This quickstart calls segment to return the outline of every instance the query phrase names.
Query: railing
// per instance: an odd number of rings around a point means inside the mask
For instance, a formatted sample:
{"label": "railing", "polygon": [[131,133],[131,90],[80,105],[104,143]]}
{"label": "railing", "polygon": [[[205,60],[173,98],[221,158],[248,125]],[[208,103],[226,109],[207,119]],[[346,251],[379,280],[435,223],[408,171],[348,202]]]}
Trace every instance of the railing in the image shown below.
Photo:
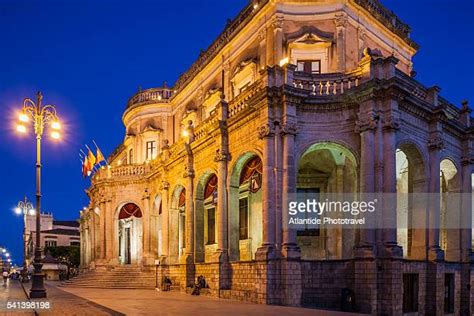
{"label": "railing", "polygon": [[229,104],[229,110],[228,114],[230,118],[236,115],[248,107],[248,100],[251,98],[258,92],[263,88],[263,82],[262,80],[258,80],[255,82],[233,99]]}
{"label": "railing", "polygon": [[313,75],[300,72],[294,72],[293,79],[290,83],[296,88],[302,89],[310,92],[310,95],[317,96],[327,96],[340,95],[351,89],[358,87],[362,79],[362,73],[352,73],[344,74],[340,73],[326,74]]}
{"label": "railing", "polygon": [[146,163],[141,165],[137,164],[116,166],[112,167],[113,166],[104,167],[98,170],[92,177],[92,181],[95,182],[102,180],[113,178],[115,180],[122,178],[141,177],[145,175],[150,172],[152,168],[151,168],[150,164]]}
{"label": "railing", "polygon": [[115,178],[118,177],[138,176],[145,175],[149,170],[149,169],[148,165],[135,165],[131,164],[133,165],[126,165],[122,166],[112,167],[110,171],[111,176]]}
{"label": "railing", "polygon": [[154,103],[164,103],[168,102],[168,99],[173,95],[173,91],[169,89],[165,88],[153,88],[140,91],[130,98],[127,104],[127,108],[131,108],[137,105],[140,105]]}

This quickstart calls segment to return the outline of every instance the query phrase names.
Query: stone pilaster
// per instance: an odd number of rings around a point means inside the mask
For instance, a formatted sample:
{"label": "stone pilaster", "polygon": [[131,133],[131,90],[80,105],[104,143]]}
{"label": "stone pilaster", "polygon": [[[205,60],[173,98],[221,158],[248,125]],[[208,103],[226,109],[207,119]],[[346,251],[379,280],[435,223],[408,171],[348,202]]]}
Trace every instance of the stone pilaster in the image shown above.
{"label": "stone pilaster", "polygon": [[153,264],[154,259],[151,255],[150,242],[151,238],[150,231],[151,211],[150,204],[150,194],[146,188],[142,198],[143,211],[142,214],[143,225],[142,240],[143,249],[142,256],[142,265],[149,265]]}
{"label": "stone pilaster", "polygon": [[263,226],[263,238],[261,247],[257,251],[257,255],[258,259],[265,259],[271,257],[274,249],[275,241],[275,204],[274,197],[275,187],[274,170],[275,166],[274,161],[275,157],[274,142],[274,125],[270,123],[267,123],[260,126],[258,134],[263,143],[263,156],[262,167],[263,171],[262,178],[262,184]]}
{"label": "stone pilaster", "polygon": [[162,263],[168,263],[167,259],[169,255],[169,227],[170,223],[169,216],[169,183],[166,181],[162,181],[161,188],[161,206],[162,210],[161,219],[161,227],[162,231],[161,248],[162,249],[161,258]]}
{"label": "stone pilaster", "polygon": [[[383,173],[384,177],[383,186],[383,192],[392,196],[393,197],[396,193],[396,133],[399,128],[399,121],[398,114],[395,108],[398,106],[394,100],[390,98],[389,103],[389,111],[385,112],[382,123],[383,125],[383,150],[384,166]],[[384,257],[402,257],[403,253],[402,249],[397,243],[397,216],[396,218],[397,212],[396,205],[391,198],[385,197],[383,203],[383,235]]]}
{"label": "stone pilaster", "polygon": [[348,21],[347,14],[343,12],[338,12],[340,13],[336,13],[334,22],[336,26],[336,44],[337,62],[337,66],[338,72],[345,72],[346,68],[345,54],[346,54],[345,50],[346,34],[346,28]]}
{"label": "stone pilaster", "polygon": [[277,15],[273,18],[272,22],[273,30],[273,36],[274,64],[279,64],[280,61],[283,57],[283,26],[284,18],[281,16]]}
{"label": "stone pilaster", "polygon": [[283,124],[281,131],[281,134],[283,138],[283,152],[282,203],[282,227],[283,231],[282,238],[283,239],[282,246],[282,255],[287,258],[299,258],[301,254],[298,245],[297,247],[296,230],[289,228],[289,212],[288,208],[290,200],[290,196],[292,193],[294,200],[296,193],[296,160],[294,155],[296,151],[295,144],[295,136],[297,132],[297,126],[295,122],[288,121]]}
{"label": "stone pilaster", "polygon": [[[375,131],[377,127],[378,118],[371,108],[367,112],[359,114],[359,119],[356,123],[356,133],[360,133],[361,148],[360,177],[360,185],[361,199],[364,199],[363,195],[374,193],[375,191],[375,158],[376,154],[375,149]],[[375,216],[368,216],[366,219],[368,228],[361,229],[359,233],[359,239],[356,245],[354,255],[356,257],[374,257],[375,253]]]}
{"label": "stone pilaster", "polygon": [[106,217],[105,221],[106,221],[105,241],[106,245],[105,250],[105,257],[106,261],[113,265],[116,263],[118,256],[119,255],[115,256],[114,248],[116,248],[114,244],[115,229],[114,224],[114,212],[111,205],[111,198],[107,196],[104,200],[104,214]]}

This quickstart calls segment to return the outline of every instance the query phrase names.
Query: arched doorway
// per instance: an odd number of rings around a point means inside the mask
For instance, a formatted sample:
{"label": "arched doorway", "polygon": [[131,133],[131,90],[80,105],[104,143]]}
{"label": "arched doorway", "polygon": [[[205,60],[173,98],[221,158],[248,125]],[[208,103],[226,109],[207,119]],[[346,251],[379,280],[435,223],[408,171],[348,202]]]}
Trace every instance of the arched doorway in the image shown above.
{"label": "arched doorway", "polygon": [[[357,162],[352,152],[345,147],[336,143],[328,142],[314,143],[303,153],[298,162],[297,181],[297,190],[298,200],[313,199],[321,201],[331,196],[336,197],[335,193],[344,198],[354,198],[357,187]],[[310,260],[327,259],[339,259],[351,257],[355,242],[355,229],[347,225],[328,228],[323,225],[316,225],[297,229],[297,243],[301,250],[302,259]],[[339,216],[336,214],[329,214],[329,216]]]}
{"label": "arched doorway", "polygon": [[261,244],[263,236],[262,215],[262,173],[263,167],[261,157],[251,153],[246,153],[240,157],[234,167],[230,181],[230,227],[230,254],[231,260],[239,260],[244,261],[254,259],[256,251]]}
{"label": "arched doorway", "polygon": [[135,203],[127,203],[121,207],[118,213],[119,249],[119,262],[122,264],[135,264],[139,262],[142,252],[142,213],[140,208]]}

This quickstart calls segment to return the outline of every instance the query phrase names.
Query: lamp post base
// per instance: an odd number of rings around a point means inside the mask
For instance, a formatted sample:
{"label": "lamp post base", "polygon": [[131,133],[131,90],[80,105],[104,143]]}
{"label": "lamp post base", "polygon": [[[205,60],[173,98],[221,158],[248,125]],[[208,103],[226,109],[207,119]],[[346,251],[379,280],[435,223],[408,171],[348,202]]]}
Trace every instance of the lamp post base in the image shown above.
{"label": "lamp post base", "polygon": [[30,298],[46,298],[47,294],[46,290],[44,286],[44,275],[41,271],[42,265],[42,263],[35,262],[33,265],[35,269],[35,271],[32,278],[32,286],[30,290]]}

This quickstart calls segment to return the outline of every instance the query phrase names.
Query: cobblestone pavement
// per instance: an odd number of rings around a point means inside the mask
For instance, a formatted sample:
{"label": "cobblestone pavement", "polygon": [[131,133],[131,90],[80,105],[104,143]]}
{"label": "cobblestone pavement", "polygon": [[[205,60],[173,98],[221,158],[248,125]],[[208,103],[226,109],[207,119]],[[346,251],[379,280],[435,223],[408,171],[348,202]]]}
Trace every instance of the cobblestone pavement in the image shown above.
{"label": "cobblestone pavement", "polygon": [[68,287],[63,290],[93,302],[128,315],[171,315],[175,316],[184,315],[224,315],[228,316],[237,315],[255,315],[259,316],[272,315],[298,316],[303,315],[340,316],[355,315],[347,313],[287,307],[262,305],[202,296],[193,296],[186,294],[175,292],[160,292],[153,290],[121,290],[78,288],[72,288]]}

